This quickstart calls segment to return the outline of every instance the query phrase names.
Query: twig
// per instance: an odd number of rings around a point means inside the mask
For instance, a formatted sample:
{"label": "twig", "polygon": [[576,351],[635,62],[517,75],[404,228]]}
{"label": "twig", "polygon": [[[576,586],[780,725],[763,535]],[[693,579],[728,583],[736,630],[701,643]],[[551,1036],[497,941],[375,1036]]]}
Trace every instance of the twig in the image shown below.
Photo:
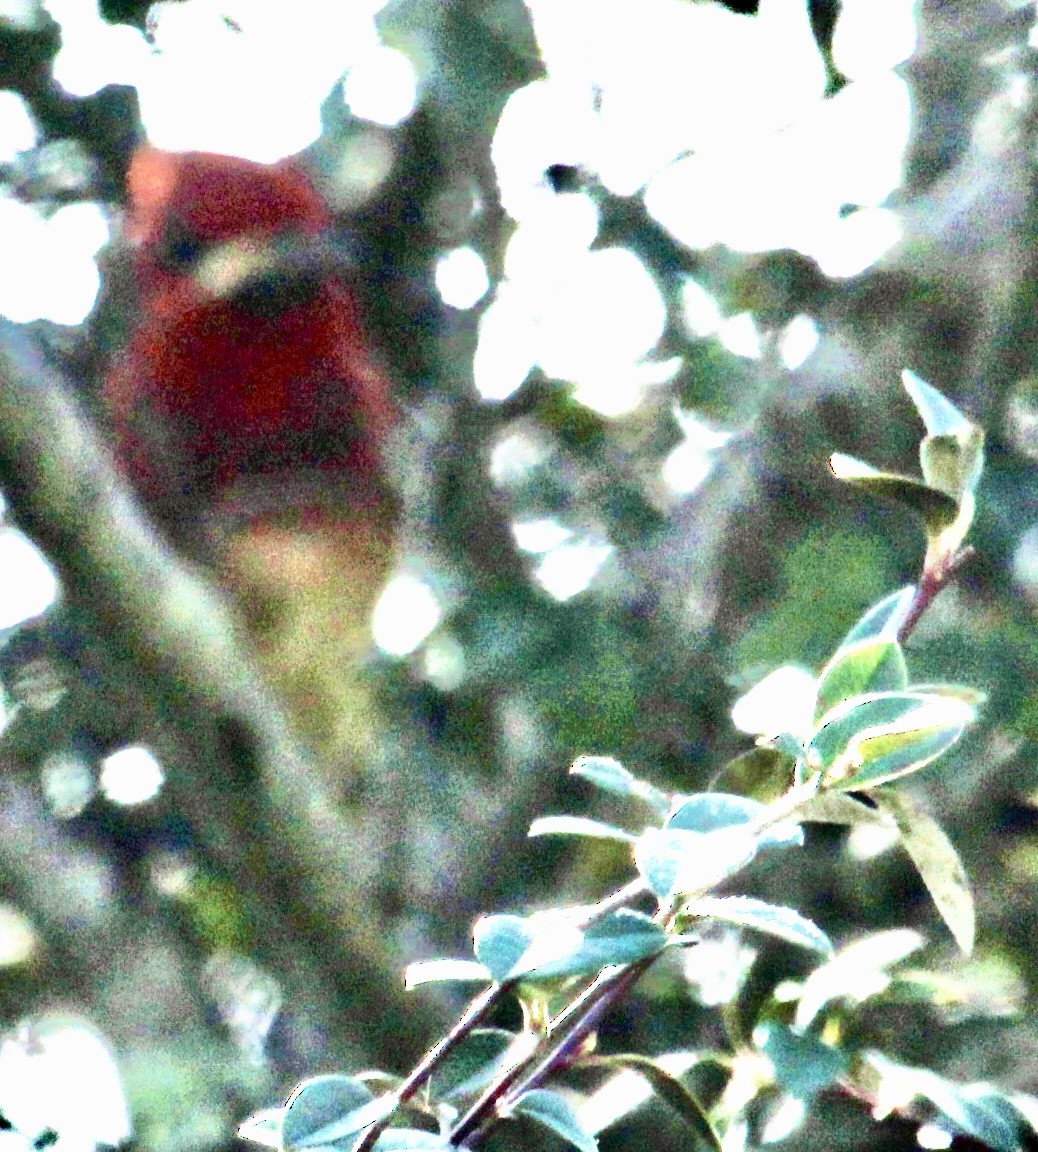
{"label": "twig", "polygon": [[975,554],[975,549],[971,546],[966,546],[960,550],[944,564],[934,565],[926,564],[916,589],[905,618],[898,631],[897,638],[899,643],[904,643],[911,634],[921,618],[937,596]]}
{"label": "twig", "polygon": [[563,1038],[523,1080],[523,1076],[538,1054],[536,1048],[505,1071],[490,1085],[449,1133],[451,1144],[460,1145],[473,1136],[499,1108],[504,1098],[516,1098],[521,1090],[512,1091],[517,1082],[522,1081],[522,1091],[527,1091],[567,1061],[582,1041],[593,1029],[610,1006],[631,987],[656,956],[635,964],[607,968],[546,1027],[542,1042],[549,1041],[563,1031]]}
{"label": "twig", "polygon": [[[449,1031],[426,1054],[410,1073],[396,1092],[397,1108],[409,1101],[453,1049],[461,1042],[487,1017],[506,991],[511,989],[511,984],[492,984],[471,1002],[463,1014]],[[391,1121],[393,1112],[379,1121],[370,1126],[351,1152],[368,1152]]]}

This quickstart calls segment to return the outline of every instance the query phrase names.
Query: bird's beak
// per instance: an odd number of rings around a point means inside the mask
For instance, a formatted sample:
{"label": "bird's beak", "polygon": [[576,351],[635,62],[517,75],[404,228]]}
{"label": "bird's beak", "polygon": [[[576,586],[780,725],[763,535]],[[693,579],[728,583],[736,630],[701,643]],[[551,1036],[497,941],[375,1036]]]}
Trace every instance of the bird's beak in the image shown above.
{"label": "bird's beak", "polygon": [[315,290],[329,279],[348,281],[355,276],[356,270],[341,247],[325,238],[291,234],[274,238],[244,237],[213,246],[201,256],[191,274],[202,296],[209,301],[230,301],[251,311],[279,313],[312,297]]}

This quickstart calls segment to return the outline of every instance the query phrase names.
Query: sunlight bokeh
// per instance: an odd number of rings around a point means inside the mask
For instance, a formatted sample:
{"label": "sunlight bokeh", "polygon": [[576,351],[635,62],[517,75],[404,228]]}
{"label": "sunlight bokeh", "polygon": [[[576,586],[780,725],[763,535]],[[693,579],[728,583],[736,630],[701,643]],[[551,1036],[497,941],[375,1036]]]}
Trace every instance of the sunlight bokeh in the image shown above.
{"label": "sunlight bokeh", "polygon": [[472,247],[464,246],[445,253],[438,259],[434,273],[436,286],[444,303],[457,310],[467,310],[472,308],[485,296],[490,286],[486,265],[482,258]]}
{"label": "sunlight bokeh", "polygon": [[59,590],[56,574],[42,553],[19,531],[11,527],[0,527],[0,630],[10,629],[44,613],[56,600]]}
{"label": "sunlight bokeh", "polygon": [[793,665],[786,665],[771,672],[735,701],[731,710],[731,721],[737,730],[755,735],[771,736],[783,733],[807,734],[811,731],[815,696],[817,689],[816,678],[806,669]]}
{"label": "sunlight bokeh", "polygon": [[[835,65],[851,82],[827,99],[825,65],[812,35],[804,0],[762,0],[756,18],[681,0],[642,0],[603,7],[590,0],[527,0],[546,76],[513,92],[502,110],[490,153],[502,206],[515,223],[503,260],[504,278],[493,287],[482,255],[466,244],[441,254],[432,273],[443,303],[461,312],[483,305],[472,371],[477,393],[488,402],[508,400],[536,369],[567,386],[574,401],[608,420],[625,419],[682,370],[683,357],[657,353],[668,320],[661,287],[636,251],[614,244],[597,247],[601,211],[591,194],[554,191],[544,176],[550,165],[573,165],[615,195],[640,197],[648,213],[683,246],[752,253],[790,247],[815,260],[824,276],[856,277],[898,243],[901,223],[885,201],[899,187],[911,120],[909,89],[894,70],[916,47],[915,15],[911,0],[846,0],[832,39]],[[416,61],[381,41],[375,20],[384,0],[298,0],[291,10],[239,0],[193,0],[152,5],[146,38],[137,29],[103,22],[95,0],[44,0],[63,35],[53,79],[71,95],[85,96],[112,82],[136,86],[147,136],[160,147],[210,149],[270,162],[309,146],[321,132],[321,106],[337,89],[352,115],[389,128],[410,116],[422,90]],[[0,279],[0,313],[22,322],[40,318],[77,325],[92,309],[99,289],[97,255],[108,239],[107,217],[96,204],[67,205],[47,214],[10,196],[0,200],[0,237],[6,256]],[[782,331],[769,333],[750,310],[728,315],[703,285],[689,277],[682,290],[681,313],[686,332],[754,361],[773,345],[782,366],[793,372],[812,355],[821,337],[811,317],[799,316]],[[551,596],[565,600],[589,586],[612,552],[609,540],[568,537],[541,548],[530,525],[515,525],[519,544],[539,557],[535,577]],[[406,577],[390,585],[373,619],[378,646],[389,655],[407,655],[435,630],[444,611],[423,581]],[[661,479],[673,497],[686,498],[708,477],[718,450],[691,427],[661,463]],[[35,146],[39,131],[21,97],[0,94],[0,157],[14,158]],[[26,580],[36,599],[7,595],[11,620],[44,610],[57,590],[52,577]]]}
{"label": "sunlight bokeh", "polygon": [[411,573],[403,572],[393,577],[384,590],[373,611],[372,630],[376,645],[387,655],[401,657],[409,655],[436,629],[443,616],[443,609],[433,590],[426,581]]}
{"label": "sunlight bokeh", "polygon": [[718,453],[731,439],[734,433],[713,429],[691,413],[687,413],[676,407],[674,411],[675,419],[683,435],[682,441],[669,453],[662,466],[661,472],[663,481],[671,492],[678,496],[689,496],[707,479],[713,469]]}
{"label": "sunlight bokeh", "polygon": [[61,1152],[94,1152],[98,1146],[118,1146],[130,1137],[132,1129],[119,1071],[110,1045],[95,1028],[78,1018],[53,1015],[25,1025],[21,1031],[0,1041],[0,1109],[8,1122],[31,1139],[51,1129],[56,1135]]}
{"label": "sunlight bokeh", "polygon": [[151,751],[141,746],[128,746],[111,753],[102,760],[98,784],[101,793],[113,803],[128,807],[144,803],[155,798],[161,790],[165,777],[161,766]]}
{"label": "sunlight bokeh", "polygon": [[0,94],[0,163],[11,163],[19,153],[32,149],[37,143],[38,133],[34,119],[24,99],[15,92],[3,90]]}

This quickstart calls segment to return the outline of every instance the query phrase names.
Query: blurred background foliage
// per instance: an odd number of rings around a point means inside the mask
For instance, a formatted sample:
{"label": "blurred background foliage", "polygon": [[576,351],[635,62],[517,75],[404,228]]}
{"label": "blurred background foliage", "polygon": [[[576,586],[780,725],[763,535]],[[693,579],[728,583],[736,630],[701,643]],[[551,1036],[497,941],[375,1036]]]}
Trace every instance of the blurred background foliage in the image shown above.
{"label": "blurred background foliage", "polygon": [[[524,841],[530,818],[558,808],[611,817],[564,773],[577,754],[610,754],[667,788],[697,791],[752,738],[732,730],[731,703],[766,673],[787,662],[817,668],[865,607],[918,573],[923,535],[905,514],[836,485],[825,463],[834,449],[907,472],[922,429],[896,381],[907,366],[943,390],[988,433],[988,463],[973,537],[979,556],[913,635],[907,656],[914,680],[961,680],[990,694],[981,722],[942,768],[904,784],[945,826],[973,878],[979,909],[977,956],[960,959],[903,855],[841,830],[813,827],[799,859],[754,865],[754,891],[802,910],[840,943],[872,930],[911,925],[929,940],[922,964],[959,981],[942,1002],[893,996],[852,1025],[891,1057],[961,1079],[1038,1093],[1036,1029],[1038,638],[1036,271],[1036,81],[1033,4],[780,0],[727,5],[675,0],[601,5],[575,0],[401,0],[349,7],[375,64],[344,39],[332,71],[309,128],[273,149],[303,150],[332,186],[361,276],[372,333],[408,416],[387,457],[406,509],[395,588],[365,674],[381,710],[372,766],[318,765],[322,779],[356,772],[361,783],[344,789],[343,850],[357,872],[345,920],[366,951],[351,970],[318,911],[252,899],[264,885],[220,858],[222,803],[206,824],[179,802],[201,780],[248,826],[254,777],[234,777],[235,754],[191,736],[181,683],[157,687],[85,595],[74,535],[33,533],[14,474],[0,477],[9,505],[0,583],[6,728],[0,746],[0,1017],[12,1030],[0,1053],[0,1111],[36,1093],[41,1124],[62,1130],[62,1147],[126,1138],[165,1152],[223,1147],[248,1111],[280,1101],[300,1075],[377,1062],[403,1072],[460,1002],[375,982],[414,959],[465,954],[476,914],[596,897],[626,876],[616,853]],[[92,411],[99,376],[133,309],[120,282],[118,235],[126,162],[144,127],[159,146],[235,147],[198,128],[256,120],[267,141],[289,112],[299,69],[324,76],[334,5],[268,5],[283,53],[265,56],[259,96],[228,65],[259,7],[213,3],[74,2],[0,1],[1,205],[5,261],[0,310],[26,325]],[[679,966],[662,966],[603,1032],[602,1047],[660,1052],[717,1042],[719,1025]],[[915,1126],[871,1120],[866,1109],[829,1090],[789,1141],[801,1148],[906,1147]],[[777,980],[806,972],[801,955],[754,941],[759,955],[739,1004],[745,1030]],[[601,1139],[605,1149],[687,1146],[653,1105]],[[370,111],[359,78],[398,75],[405,59],[403,111]],[[156,55],[195,79],[158,97],[127,65]],[[101,60],[98,35],[120,35],[109,75],[78,80],[77,59]],[[94,240],[54,231],[67,207],[90,209]],[[241,853],[238,864],[280,877],[282,861]],[[97,233],[112,235],[95,308]],[[60,287],[82,281],[84,305],[52,303]],[[19,525],[48,553],[26,560]],[[176,41],[172,23],[188,12],[200,22]],[[87,1065],[108,1078],[77,1095]]]}

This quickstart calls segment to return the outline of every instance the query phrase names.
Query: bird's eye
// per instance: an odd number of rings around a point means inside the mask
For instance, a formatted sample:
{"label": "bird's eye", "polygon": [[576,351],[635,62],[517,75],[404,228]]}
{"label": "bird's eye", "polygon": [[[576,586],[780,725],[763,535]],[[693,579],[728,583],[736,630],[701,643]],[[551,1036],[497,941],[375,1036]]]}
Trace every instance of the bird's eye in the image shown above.
{"label": "bird's eye", "polygon": [[182,271],[197,263],[204,250],[204,243],[179,220],[171,219],[166,226],[160,244],[160,262],[171,270]]}

